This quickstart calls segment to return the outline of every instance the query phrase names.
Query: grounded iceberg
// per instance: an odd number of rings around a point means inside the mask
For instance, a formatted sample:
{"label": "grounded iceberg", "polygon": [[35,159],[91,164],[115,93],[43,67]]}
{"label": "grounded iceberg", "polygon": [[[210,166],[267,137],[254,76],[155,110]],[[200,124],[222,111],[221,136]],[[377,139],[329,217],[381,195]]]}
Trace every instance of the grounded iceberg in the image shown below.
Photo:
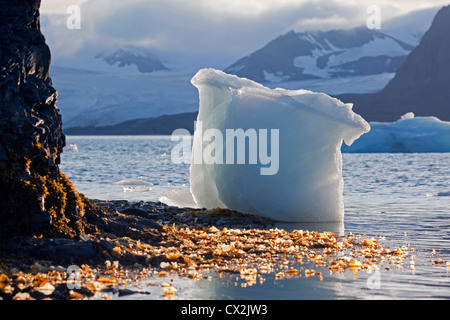
{"label": "grounded iceberg", "polygon": [[200,107],[194,135],[190,171],[190,190],[195,203],[200,207],[213,208],[220,207],[265,216],[279,221],[294,222],[313,222],[342,221],[344,213],[341,145],[343,140],[349,146],[364,133],[370,130],[369,124],[361,117],[353,112],[351,104],[346,104],[325,94],[302,90],[269,89],[255,82],[212,69],[202,69],[190,81],[199,89]]}
{"label": "grounded iceberg", "polygon": [[351,147],[343,146],[341,151],[352,153],[380,153],[384,152],[389,153],[398,152],[402,153],[415,152],[450,152],[450,122],[442,121],[435,117],[416,117],[410,112],[401,117],[398,121],[386,123],[371,122],[371,131],[356,141]]}

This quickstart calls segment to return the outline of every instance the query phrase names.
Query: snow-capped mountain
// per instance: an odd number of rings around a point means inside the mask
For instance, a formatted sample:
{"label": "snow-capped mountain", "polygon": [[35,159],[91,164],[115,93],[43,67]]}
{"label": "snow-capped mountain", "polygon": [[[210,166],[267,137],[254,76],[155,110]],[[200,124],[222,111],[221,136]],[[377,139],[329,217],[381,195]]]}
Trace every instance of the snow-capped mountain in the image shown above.
{"label": "snow-capped mountain", "polygon": [[414,46],[376,30],[372,30],[365,27],[361,27],[350,30],[338,30],[296,33],[292,31],[275,39],[262,48],[236,62],[224,71],[261,82],[275,82],[324,78],[330,78],[356,76],[396,72]]}
{"label": "snow-capped mountain", "polygon": [[112,52],[106,52],[100,53],[95,57],[102,60],[110,65],[115,65],[119,67],[122,67],[131,65],[135,65],[140,72],[145,73],[150,73],[156,71],[165,70],[169,70],[161,61],[157,56],[141,48],[126,46],[128,47],[118,49]]}
{"label": "snow-capped mountain", "polygon": [[[419,43],[422,37],[429,28],[436,13],[440,8],[434,7],[411,12],[405,15],[383,22],[380,30],[372,30],[364,26],[348,30],[289,32],[276,38],[260,49],[240,59],[225,69],[226,72],[249,78],[258,82],[273,83],[287,83],[297,80],[304,80],[325,79],[340,79],[358,76],[374,75],[378,76],[389,73],[393,75],[403,63],[408,55]],[[350,86],[348,92],[354,89]],[[321,91],[326,90],[326,85]]]}

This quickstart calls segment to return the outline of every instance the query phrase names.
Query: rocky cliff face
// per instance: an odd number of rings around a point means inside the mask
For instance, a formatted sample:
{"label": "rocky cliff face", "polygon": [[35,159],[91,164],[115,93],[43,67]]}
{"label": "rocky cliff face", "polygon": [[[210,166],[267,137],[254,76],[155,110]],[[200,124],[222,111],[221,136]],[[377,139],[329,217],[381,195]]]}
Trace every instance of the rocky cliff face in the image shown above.
{"label": "rocky cliff face", "polygon": [[408,56],[405,62],[397,72],[395,76],[382,91],[374,94],[358,95],[344,95],[339,97],[342,101],[355,103],[354,110],[369,121],[394,121],[407,112],[414,112],[416,116],[435,116],[443,120],[450,121],[450,32],[450,6],[446,6],[437,13],[430,28],[426,33],[419,44]]}
{"label": "rocky cliff face", "polygon": [[70,236],[83,232],[84,226],[85,202],[64,175],[60,173],[58,166],[65,142],[60,114],[56,105],[57,95],[49,76],[50,51],[40,30],[39,19],[40,0],[5,1],[0,0],[0,166],[0,237],[21,234],[39,234],[53,232]]}

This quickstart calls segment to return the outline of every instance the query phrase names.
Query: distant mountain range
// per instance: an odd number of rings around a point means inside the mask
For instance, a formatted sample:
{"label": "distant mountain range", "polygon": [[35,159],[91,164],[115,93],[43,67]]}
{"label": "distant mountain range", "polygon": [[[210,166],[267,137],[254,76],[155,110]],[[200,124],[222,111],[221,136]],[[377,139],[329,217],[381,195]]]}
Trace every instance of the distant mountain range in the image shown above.
{"label": "distant mountain range", "polygon": [[345,77],[395,72],[401,65],[415,46],[376,30],[372,30],[365,27],[350,30],[338,30],[296,33],[292,31],[275,39],[262,48],[236,62],[223,71],[254,80],[261,83],[326,78]]}
{"label": "distant mountain range", "polygon": [[[354,103],[354,111],[360,114],[368,121],[396,121],[404,114],[408,112],[414,112],[416,116],[435,116],[443,120],[450,121],[450,32],[450,5],[441,9],[436,15],[429,30],[424,35],[419,45],[405,58],[405,62],[401,65],[394,77],[381,92],[366,94],[348,94],[336,96],[344,102]],[[196,118],[197,112],[191,112],[176,115],[147,119],[132,120],[113,126],[102,127],[76,128],[66,130],[66,134],[170,134],[175,128],[185,128],[192,132],[193,123]],[[402,48],[409,48],[404,44],[390,37],[381,35],[377,33],[366,33],[367,39],[373,39],[377,38],[390,41],[397,44]],[[323,46],[331,44],[330,35],[338,36],[344,34],[339,32],[319,33],[323,36],[327,35],[327,39],[322,38]],[[278,39],[293,38],[299,38],[298,34],[290,33]],[[362,30],[357,29],[355,34],[365,34]],[[327,63],[328,71],[332,71],[331,65]],[[301,77],[303,72],[296,75]]]}
{"label": "distant mountain range", "polygon": [[[419,115],[425,114],[415,109],[403,99],[400,103],[384,104],[388,91],[390,98],[399,97],[398,90],[404,90],[406,86],[413,87],[416,81],[420,87],[414,87],[415,92],[401,93],[411,96],[411,100],[431,100],[442,95],[443,85],[450,82],[440,77],[441,84],[428,80],[434,77],[432,63],[446,63],[446,55],[439,59],[431,53],[411,61],[416,47],[429,27],[438,9],[434,8],[415,12],[383,24],[381,30],[370,30],[364,27],[347,30],[339,30],[304,32],[289,32],[276,38],[260,49],[240,59],[223,71],[256,80],[270,87],[280,86],[290,89],[300,88],[323,92],[336,96],[347,102],[355,102],[354,110],[361,113],[367,120],[392,121],[407,112],[412,111]],[[189,81],[197,70],[177,70],[170,61],[163,61],[153,53],[145,48],[127,46],[101,51],[89,52],[76,64],[69,60],[50,69],[55,88],[59,91],[58,102],[63,118],[64,129],[69,134],[171,134],[171,122],[191,131],[198,106],[198,93]],[[428,98],[419,95],[427,83],[433,83],[434,91],[425,91]],[[400,71],[406,68],[411,71],[413,63],[423,69],[420,73]],[[442,40],[426,40],[426,46],[443,45]],[[396,79],[382,90],[397,71]],[[444,38],[448,28],[437,32]],[[437,112],[442,119],[446,119],[444,114]],[[430,113],[435,111],[426,103]],[[381,89],[383,94],[374,94]],[[438,52],[434,46],[432,52]],[[158,125],[158,121],[165,125]]]}
{"label": "distant mountain range", "polygon": [[[261,48],[237,61],[223,71],[247,78],[263,83],[274,83],[304,80],[340,78],[369,75],[378,75],[386,73],[395,73],[404,62],[412,49],[418,45],[423,35],[429,28],[437,9],[433,8],[416,11],[389,21],[384,21],[380,30],[371,30],[365,26],[348,30],[338,30],[297,32],[291,31],[274,39]],[[324,83],[324,89],[328,86]],[[353,88],[348,88],[349,92]]]}

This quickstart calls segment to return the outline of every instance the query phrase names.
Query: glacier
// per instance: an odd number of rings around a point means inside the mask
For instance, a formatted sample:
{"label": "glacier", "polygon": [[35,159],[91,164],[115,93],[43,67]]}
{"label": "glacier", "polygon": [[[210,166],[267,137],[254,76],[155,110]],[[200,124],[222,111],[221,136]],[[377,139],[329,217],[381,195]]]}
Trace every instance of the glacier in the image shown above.
{"label": "glacier", "polygon": [[342,145],[342,152],[351,153],[415,153],[438,152],[450,152],[450,122],[441,120],[432,116],[422,117],[416,117],[411,111],[394,122],[371,122],[371,131],[363,136],[350,146]]}
{"label": "glacier", "polygon": [[[349,146],[363,134],[370,130],[370,126],[363,118],[352,111],[352,105],[344,103],[323,93],[317,93],[306,90],[269,89],[258,83],[213,69],[202,69],[191,79],[192,84],[199,90],[199,112],[193,139],[192,155],[190,167],[190,192],[197,207],[214,208],[226,208],[240,212],[260,215],[274,220],[288,222],[320,222],[343,221],[344,213],[341,145],[344,141]],[[278,152],[279,165],[276,173],[267,175],[261,174],[261,166],[251,162],[229,163],[228,158],[218,159],[217,154],[221,155],[228,148],[234,148],[233,155],[239,152],[234,144],[220,143],[211,148],[212,144],[217,142],[219,135],[213,135],[216,140],[203,134],[209,130],[222,133],[219,137],[226,137],[226,131],[231,129],[257,132],[279,130],[279,135],[275,145],[262,146],[261,141],[268,143],[269,139],[259,140],[258,148],[265,147],[268,153]],[[198,154],[205,156],[205,152],[214,149],[216,161],[199,161]],[[251,159],[252,146],[248,142],[248,152],[245,156],[245,160]]]}

